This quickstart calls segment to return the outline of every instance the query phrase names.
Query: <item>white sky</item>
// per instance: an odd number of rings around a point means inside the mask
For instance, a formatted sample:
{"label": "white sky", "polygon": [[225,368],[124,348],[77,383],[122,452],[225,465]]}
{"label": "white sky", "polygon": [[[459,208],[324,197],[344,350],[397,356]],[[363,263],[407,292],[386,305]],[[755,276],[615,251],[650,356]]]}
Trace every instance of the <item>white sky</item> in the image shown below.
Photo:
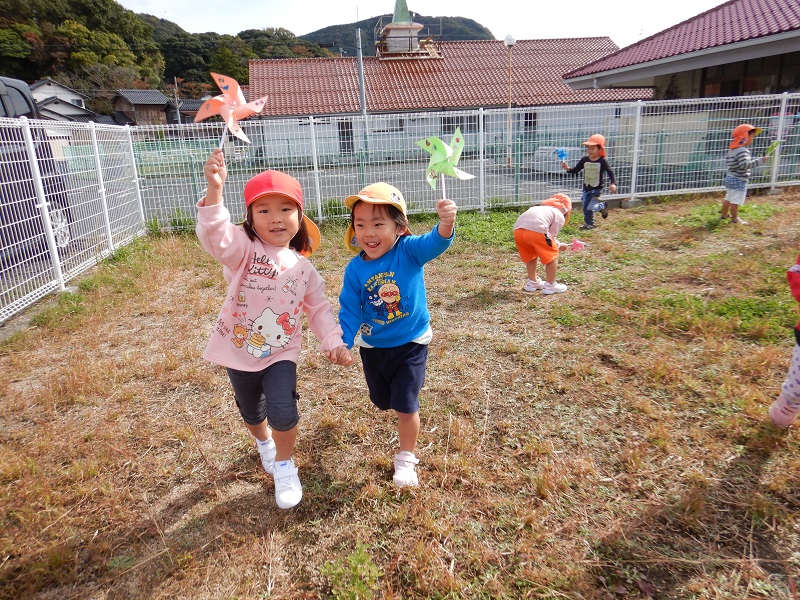
{"label": "white sky", "polygon": [[[454,16],[470,18],[489,29],[498,40],[508,35],[520,39],[608,36],[621,48],[629,45],[719,5],[726,0],[674,0],[660,1],[634,0],[538,0],[461,0],[406,0],[409,11],[429,16]],[[333,25],[347,24],[394,11],[395,0],[217,0],[205,4],[192,0],[117,0],[125,7],[137,13],[145,13],[174,22],[190,33],[214,32],[234,35],[246,29],[285,28],[299,36]]]}

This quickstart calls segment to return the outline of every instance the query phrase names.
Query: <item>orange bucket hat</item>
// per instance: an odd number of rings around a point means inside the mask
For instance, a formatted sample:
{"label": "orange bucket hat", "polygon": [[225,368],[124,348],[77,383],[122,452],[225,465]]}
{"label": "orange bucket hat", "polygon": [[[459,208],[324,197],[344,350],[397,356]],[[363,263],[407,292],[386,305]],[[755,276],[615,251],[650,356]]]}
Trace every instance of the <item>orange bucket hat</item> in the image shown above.
{"label": "orange bucket hat", "polygon": [[600,146],[600,157],[601,155],[604,159],[606,155],[606,138],[598,133],[594,133],[596,134],[589,136],[589,139],[584,142],[581,142],[581,146]]}
{"label": "orange bucket hat", "polygon": [[569,220],[569,218],[572,207],[572,200],[567,195],[560,193],[556,193],[551,197],[541,202],[541,205],[554,207],[560,210],[565,217],[565,225]]}
{"label": "orange bucket hat", "polygon": [[606,157],[605,146],[606,141],[604,136],[600,134],[593,134],[584,142],[580,145],[588,146],[589,145],[596,145],[600,147],[600,157]]}
{"label": "orange bucket hat", "polygon": [[300,183],[292,176],[276,170],[267,170],[251,178],[246,184],[244,190],[245,205],[248,209],[251,204],[261,197],[269,195],[277,195],[285,197],[296,202],[301,211],[311,243],[311,250],[303,255],[309,257],[317,249],[321,241],[321,235],[319,229],[313,221],[305,215],[302,188]]}
{"label": "orange bucket hat", "polygon": [[747,123],[738,125],[733,131],[732,136],[733,139],[729,145],[729,149],[732,149],[743,146],[746,144],[750,131],[755,131],[754,135],[758,135],[763,131],[762,128],[755,127]]}

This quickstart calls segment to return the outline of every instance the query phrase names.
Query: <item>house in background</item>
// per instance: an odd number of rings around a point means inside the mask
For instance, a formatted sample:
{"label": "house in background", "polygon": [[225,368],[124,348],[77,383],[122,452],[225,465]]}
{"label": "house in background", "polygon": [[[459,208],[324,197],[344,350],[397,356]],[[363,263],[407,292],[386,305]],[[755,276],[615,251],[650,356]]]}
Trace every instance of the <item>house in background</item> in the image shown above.
{"label": "house in background", "polygon": [[[269,97],[259,117],[322,117],[316,129],[320,152],[340,157],[364,151],[392,161],[415,149],[414,143],[422,131],[438,131],[443,135],[451,134],[457,126],[475,148],[479,128],[478,109],[498,109],[484,119],[484,131],[498,146],[506,147],[512,143],[539,144],[544,130],[553,126],[537,113],[537,107],[549,105],[614,103],[653,98],[651,88],[574,90],[562,80],[561,74],[619,50],[609,37],[509,41],[491,40],[438,42],[427,36],[412,20],[404,0],[397,0],[392,22],[376,31],[376,56],[362,58],[365,106],[361,106],[361,84],[358,58],[343,57],[304,59],[258,59],[249,61],[249,98]],[[309,144],[308,126],[291,134],[293,144]],[[254,135],[271,136],[268,123],[260,130],[254,127]],[[367,136],[380,136],[366,147]],[[613,104],[602,108],[614,115]]]}
{"label": "house in background", "polygon": [[564,81],[577,91],[650,86],[656,99],[698,98],[780,93],[800,90],[800,0],[731,0],[723,4],[636,43],[565,73]]}
{"label": "house in background", "polygon": [[99,114],[86,108],[86,102],[90,97],[49,78],[47,78],[29,85],[42,118],[62,121],[79,122],[94,122],[104,124],[117,125],[121,124],[111,116]]}
{"label": "house in background", "polygon": [[78,110],[69,111],[69,107],[74,107],[77,109],[86,109],[86,102],[89,98],[88,96],[64,85],[50,78],[45,78],[30,85],[31,92],[38,105],[43,105],[47,100],[49,104],[60,104],[58,113],[63,115],[76,114],[81,114]]}
{"label": "house in background", "polygon": [[117,120],[123,124],[140,125],[162,125],[167,124],[166,111],[171,101],[161,92],[156,90],[120,89],[113,98],[112,103],[115,111],[114,115]]}
{"label": "house in background", "polygon": [[[425,50],[412,57],[408,51],[398,55],[384,50],[379,57],[365,57],[363,61],[366,113],[376,113],[434,111],[507,107],[510,101],[512,108],[560,104],[575,104],[652,99],[652,89],[598,89],[574,90],[560,78],[565,71],[614,52],[618,47],[607,37],[563,39],[519,40],[510,49],[500,40],[439,42],[434,55]],[[357,58],[337,57],[305,59],[258,59],[249,61],[250,83],[250,98],[269,96],[262,116],[354,115],[361,112]]]}
{"label": "house in background", "polygon": [[185,99],[177,98],[177,105],[180,108],[176,108],[176,101],[170,98],[166,112],[166,120],[167,124],[183,124],[192,123],[196,114],[206,100]]}

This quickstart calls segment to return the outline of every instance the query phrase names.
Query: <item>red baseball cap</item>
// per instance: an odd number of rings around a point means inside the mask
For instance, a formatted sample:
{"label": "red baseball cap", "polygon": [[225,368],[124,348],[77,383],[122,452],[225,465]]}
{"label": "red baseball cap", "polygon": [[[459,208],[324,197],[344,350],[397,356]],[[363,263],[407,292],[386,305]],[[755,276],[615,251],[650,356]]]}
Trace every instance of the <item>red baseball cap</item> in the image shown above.
{"label": "red baseball cap", "polygon": [[293,177],[285,173],[274,170],[267,170],[255,176],[248,181],[244,189],[245,205],[249,208],[252,203],[262,197],[269,195],[277,195],[285,197],[296,202],[302,213],[311,242],[311,250],[308,254],[309,257],[319,247],[321,236],[319,229],[313,221],[304,214],[304,204],[301,184]]}

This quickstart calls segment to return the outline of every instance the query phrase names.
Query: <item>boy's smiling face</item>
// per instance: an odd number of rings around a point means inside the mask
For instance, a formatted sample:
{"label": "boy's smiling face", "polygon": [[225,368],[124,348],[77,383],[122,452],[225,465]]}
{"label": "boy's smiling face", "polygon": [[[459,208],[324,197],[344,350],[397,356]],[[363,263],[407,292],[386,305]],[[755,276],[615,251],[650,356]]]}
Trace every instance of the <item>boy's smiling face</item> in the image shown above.
{"label": "boy's smiling face", "polygon": [[600,154],[601,150],[599,145],[587,145],[586,147],[588,156],[592,160],[596,160],[600,158]]}
{"label": "boy's smiling face", "polygon": [[406,230],[391,218],[386,205],[370,203],[361,201],[356,204],[353,210],[353,223],[356,239],[359,246],[364,252],[368,260],[373,260],[379,258],[388,252],[393,246],[398,236],[402,235]]}

